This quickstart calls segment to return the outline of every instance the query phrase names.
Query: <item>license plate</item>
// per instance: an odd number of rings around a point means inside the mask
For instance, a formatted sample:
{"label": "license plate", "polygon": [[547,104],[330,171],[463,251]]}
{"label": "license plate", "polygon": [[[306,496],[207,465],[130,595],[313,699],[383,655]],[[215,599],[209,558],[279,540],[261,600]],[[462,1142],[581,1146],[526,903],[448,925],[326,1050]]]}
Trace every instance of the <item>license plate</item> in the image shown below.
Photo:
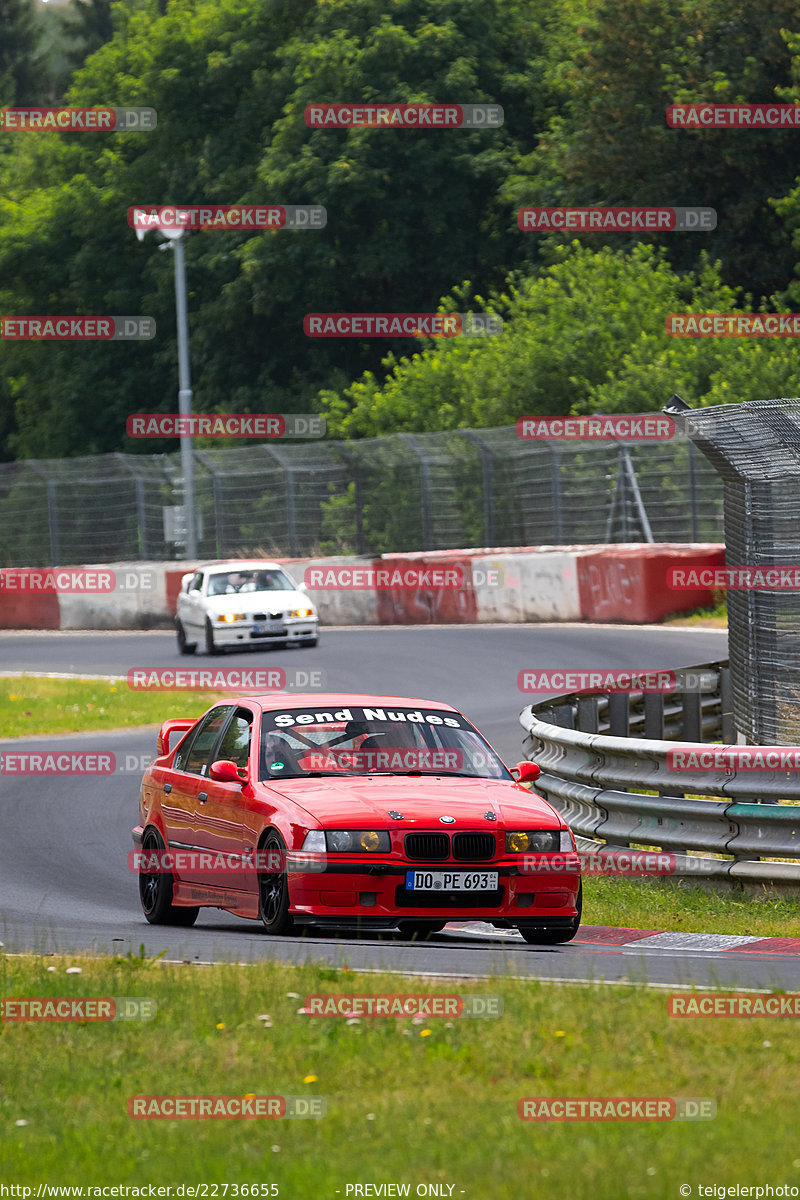
{"label": "license plate", "polygon": [[258,634],[262,631],[260,626],[257,624],[253,626],[252,631],[254,634]]}
{"label": "license plate", "polygon": [[406,889],[421,891],[483,891],[496,890],[498,886],[498,871],[482,872],[452,872],[411,870],[406,872]]}

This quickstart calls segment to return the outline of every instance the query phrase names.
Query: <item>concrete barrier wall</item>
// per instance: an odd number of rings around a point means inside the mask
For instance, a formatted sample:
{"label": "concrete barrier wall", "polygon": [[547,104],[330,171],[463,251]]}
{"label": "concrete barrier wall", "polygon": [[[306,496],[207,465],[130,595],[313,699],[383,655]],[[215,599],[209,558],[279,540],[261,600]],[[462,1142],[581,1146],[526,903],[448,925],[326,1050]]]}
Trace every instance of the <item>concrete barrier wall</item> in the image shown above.
{"label": "concrete barrier wall", "polygon": [[[724,566],[724,546],[717,544],[627,544],[623,545],[476,549],[368,557],[279,559],[297,583],[309,582],[308,593],[318,607],[322,625],[352,625],[566,621],[654,623],[671,614],[711,604],[710,590],[674,591],[667,587],[667,570],[672,566]],[[90,569],[115,571],[118,586],[112,593],[64,592],[54,587],[24,595],[4,588],[0,570],[0,629],[143,629],[172,627],[181,577],[197,565],[191,562],[147,563],[96,564]],[[347,567],[399,572],[407,577],[413,568],[418,585],[351,589],[331,587],[332,571]],[[462,586],[442,586],[440,580],[448,567],[457,573]]]}

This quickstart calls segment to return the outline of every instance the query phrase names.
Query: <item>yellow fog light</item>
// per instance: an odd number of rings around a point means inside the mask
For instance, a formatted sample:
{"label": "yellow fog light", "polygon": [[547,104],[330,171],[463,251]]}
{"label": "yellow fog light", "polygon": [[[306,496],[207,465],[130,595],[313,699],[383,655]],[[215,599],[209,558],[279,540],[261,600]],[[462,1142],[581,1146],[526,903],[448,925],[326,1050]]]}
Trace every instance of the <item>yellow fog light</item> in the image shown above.
{"label": "yellow fog light", "polygon": [[529,835],[525,832],[515,832],[507,834],[506,841],[507,850],[514,852],[522,852],[527,851],[530,847],[530,840]]}
{"label": "yellow fog light", "polygon": [[361,834],[360,839],[360,845],[362,849],[369,851],[376,851],[381,846],[381,839],[378,833],[374,831],[368,831]]}

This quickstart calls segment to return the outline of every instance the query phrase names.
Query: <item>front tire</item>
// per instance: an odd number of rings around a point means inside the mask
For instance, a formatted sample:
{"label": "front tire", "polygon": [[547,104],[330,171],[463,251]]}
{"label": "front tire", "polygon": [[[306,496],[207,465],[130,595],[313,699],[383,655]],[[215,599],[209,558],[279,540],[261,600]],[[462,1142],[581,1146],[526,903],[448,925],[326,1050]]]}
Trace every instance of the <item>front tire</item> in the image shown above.
{"label": "front tire", "polygon": [[205,627],[205,643],[206,653],[210,656],[215,656],[221,654],[221,648],[215,643],[213,627],[210,620],[207,617]]}
{"label": "front tire", "polygon": [[278,871],[258,871],[258,905],[259,917],[266,933],[275,936],[281,936],[293,933],[295,923],[289,913],[289,894],[287,873],[285,867],[286,846],[278,833],[272,831],[259,849],[264,853],[277,852],[283,865]]}
{"label": "front tire", "polygon": [[[144,915],[149,923],[174,925],[186,927],[194,924],[199,913],[199,907],[177,906],[173,904],[173,877],[171,873],[161,872],[146,872],[140,867],[139,876],[139,889],[140,901]],[[164,842],[157,830],[150,828],[144,834],[142,844],[142,852],[165,850]]]}
{"label": "front tire", "polygon": [[195,643],[191,644],[187,641],[185,629],[181,621],[176,618],[176,631],[178,648],[180,655],[191,655],[195,653],[197,647]]}
{"label": "front tire", "polygon": [[572,940],[576,935],[580,926],[582,911],[582,883],[580,883],[576,902],[577,914],[570,926],[565,929],[538,929],[531,927],[518,926],[519,930],[526,942],[530,944],[547,945],[563,944]]}

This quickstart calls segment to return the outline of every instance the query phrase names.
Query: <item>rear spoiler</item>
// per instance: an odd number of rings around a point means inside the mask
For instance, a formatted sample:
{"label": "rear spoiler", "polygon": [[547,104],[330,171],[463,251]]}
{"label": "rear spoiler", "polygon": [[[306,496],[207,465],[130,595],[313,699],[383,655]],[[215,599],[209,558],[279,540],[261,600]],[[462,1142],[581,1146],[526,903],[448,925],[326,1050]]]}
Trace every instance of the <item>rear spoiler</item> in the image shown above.
{"label": "rear spoiler", "polygon": [[164,722],[160,728],[157,739],[157,756],[162,757],[170,752],[169,740],[172,734],[178,732],[184,733],[193,727],[196,723],[196,718],[183,718],[179,719],[171,719]]}

